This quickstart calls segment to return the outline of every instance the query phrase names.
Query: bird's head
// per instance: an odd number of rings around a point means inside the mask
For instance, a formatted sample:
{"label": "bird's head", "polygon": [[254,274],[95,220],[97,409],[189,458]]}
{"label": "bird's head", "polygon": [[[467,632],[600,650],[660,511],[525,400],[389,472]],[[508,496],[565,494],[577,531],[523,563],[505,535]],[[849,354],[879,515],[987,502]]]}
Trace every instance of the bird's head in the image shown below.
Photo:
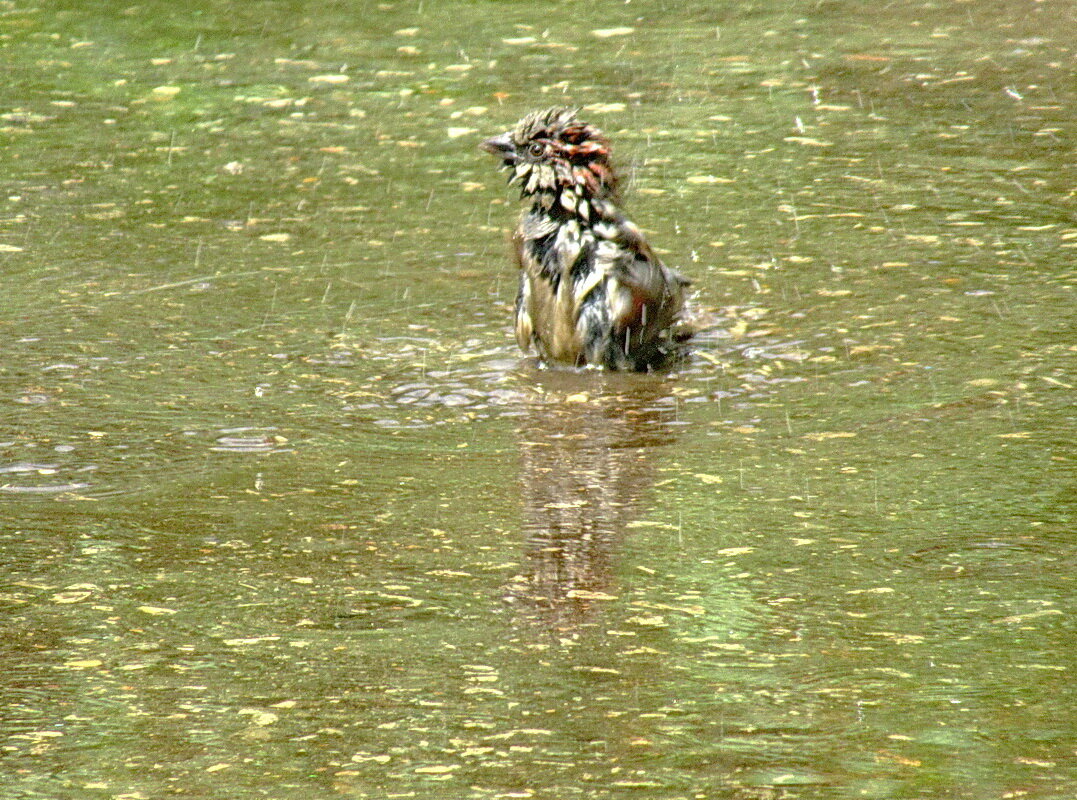
{"label": "bird's head", "polygon": [[557,201],[571,211],[579,201],[616,200],[617,180],[611,164],[609,143],[598,128],[577,119],[575,110],[564,107],[553,107],[548,109],[529,113],[510,130],[481,143],[480,147],[502,161],[502,167],[509,171],[509,182],[519,181],[523,197],[535,197],[548,206]]}

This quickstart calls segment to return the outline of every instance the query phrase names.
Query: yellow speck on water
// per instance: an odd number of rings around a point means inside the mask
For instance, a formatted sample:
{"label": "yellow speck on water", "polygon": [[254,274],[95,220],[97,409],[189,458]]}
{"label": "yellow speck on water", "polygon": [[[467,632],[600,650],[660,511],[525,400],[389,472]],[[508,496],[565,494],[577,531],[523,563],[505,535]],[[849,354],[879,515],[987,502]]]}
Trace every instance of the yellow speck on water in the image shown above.
{"label": "yellow speck on water", "polygon": [[68,604],[80,602],[92,596],[93,591],[88,589],[78,590],[68,589],[68,590],[56,593],[52,597],[53,602],[59,604]]}
{"label": "yellow speck on water", "polygon": [[583,590],[570,590],[566,593],[566,597],[572,599],[597,600],[604,600],[609,601],[618,599],[617,595],[608,594],[603,592]]}
{"label": "yellow speck on water", "polygon": [[801,144],[806,146],[823,147],[829,147],[833,146],[833,143],[805,136],[790,136],[784,137],[784,141]]}
{"label": "yellow speck on water", "polygon": [[259,727],[264,727],[276,723],[280,717],[276,714],[258,709],[246,708],[248,709],[241,709],[237,714],[249,717],[252,724]]}
{"label": "yellow speck on water", "polygon": [[668,627],[666,620],[660,615],[640,615],[627,618],[626,622],[643,627],[650,627],[657,628]]}
{"label": "yellow speck on water", "polygon": [[805,434],[802,438],[814,441],[823,441],[828,439],[845,438],[852,438],[856,436],[856,432],[844,431],[824,431],[813,433]]}
{"label": "yellow speck on water", "polygon": [[350,757],[353,762],[373,761],[382,764],[387,763],[391,760],[391,756],[386,754],[381,754],[369,755],[358,753]]}
{"label": "yellow speck on water", "polygon": [[595,103],[583,106],[584,111],[592,113],[611,113],[624,111],[627,106],[623,103]]}
{"label": "yellow speck on water", "polygon": [[181,88],[177,86],[164,85],[153,88],[151,92],[152,99],[159,100],[170,100],[177,96],[181,91]]}
{"label": "yellow speck on water", "polygon": [[141,606],[136,609],[143,613],[151,615],[169,615],[177,613],[174,609],[151,606]]}
{"label": "yellow speck on water", "polygon": [[577,665],[572,668],[574,671],[592,673],[590,674],[598,674],[621,675],[620,671],[612,668],[592,666],[590,665]]}

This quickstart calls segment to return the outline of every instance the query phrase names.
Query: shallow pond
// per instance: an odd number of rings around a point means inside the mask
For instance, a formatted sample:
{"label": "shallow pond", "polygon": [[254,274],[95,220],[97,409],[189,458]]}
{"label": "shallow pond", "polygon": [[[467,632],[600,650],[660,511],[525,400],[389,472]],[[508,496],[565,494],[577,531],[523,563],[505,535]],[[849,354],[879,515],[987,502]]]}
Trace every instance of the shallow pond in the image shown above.
{"label": "shallow pond", "polygon": [[[150,3],[124,7],[102,2],[0,3],[1,163],[0,570],[0,795],[13,798],[753,798],[1071,798],[1076,795],[1074,701],[1074,138],[1073,6],[1064,2],[687,4],[636,2]],[[517,203],[477,144],[534,107],[572,103],[609,134],[629,185],[629,209],[667,261],[692,277],[707,325],[688,362],[666,376],[543,371],[517,353],[508,324],[515,279],[506,241]]]}

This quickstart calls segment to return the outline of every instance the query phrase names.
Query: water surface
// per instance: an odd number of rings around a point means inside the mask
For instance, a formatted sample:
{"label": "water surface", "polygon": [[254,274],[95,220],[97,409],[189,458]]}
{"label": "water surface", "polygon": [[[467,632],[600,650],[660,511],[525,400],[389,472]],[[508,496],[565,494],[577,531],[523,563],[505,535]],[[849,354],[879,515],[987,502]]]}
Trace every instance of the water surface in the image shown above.
{"label": "water surface", "polygon": [[[1073,669],[1074,139],[1073,8],[1065,3],[767,3],[690,6],[666,3],[233,3],[0,3],[3,306],[0,310],[0,556],[4,615],[0,782],[5,797],[914,798],[1070,798],[1076,794]],[[709,326],[690,361],[670,375],[630,376],[544,371],[517,354],[508,325],[515,278],[505,242],[517,205],[477,143],[536,106],[574,104],[609,134],[629,185],[629,209],[668,262],[693,277]]]}

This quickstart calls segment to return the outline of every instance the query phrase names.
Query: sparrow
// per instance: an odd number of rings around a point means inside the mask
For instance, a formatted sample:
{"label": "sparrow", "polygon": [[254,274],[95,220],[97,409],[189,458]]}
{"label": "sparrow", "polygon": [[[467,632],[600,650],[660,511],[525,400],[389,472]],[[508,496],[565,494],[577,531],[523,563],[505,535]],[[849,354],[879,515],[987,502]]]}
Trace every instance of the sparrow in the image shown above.
{"label": "sparrow", "polygon": [[613,370],[650,371],[663,367],[681,352],[690,333],[684,319],[686,286],[691,282],[661,262],[638,227],[621,211],[617,175],[612,166],[609,141],[598,128],[580,120],[572,108],[554,107],[526,114],[512,129],[482,142],[480,148],[495,156],[509,175],[509,183],[518,183],[526,207],[511,238],[519,269],[519,288],[515,303],[515,331],[517,342],[525,353],[533,351],[547,364],[602,367]]}

